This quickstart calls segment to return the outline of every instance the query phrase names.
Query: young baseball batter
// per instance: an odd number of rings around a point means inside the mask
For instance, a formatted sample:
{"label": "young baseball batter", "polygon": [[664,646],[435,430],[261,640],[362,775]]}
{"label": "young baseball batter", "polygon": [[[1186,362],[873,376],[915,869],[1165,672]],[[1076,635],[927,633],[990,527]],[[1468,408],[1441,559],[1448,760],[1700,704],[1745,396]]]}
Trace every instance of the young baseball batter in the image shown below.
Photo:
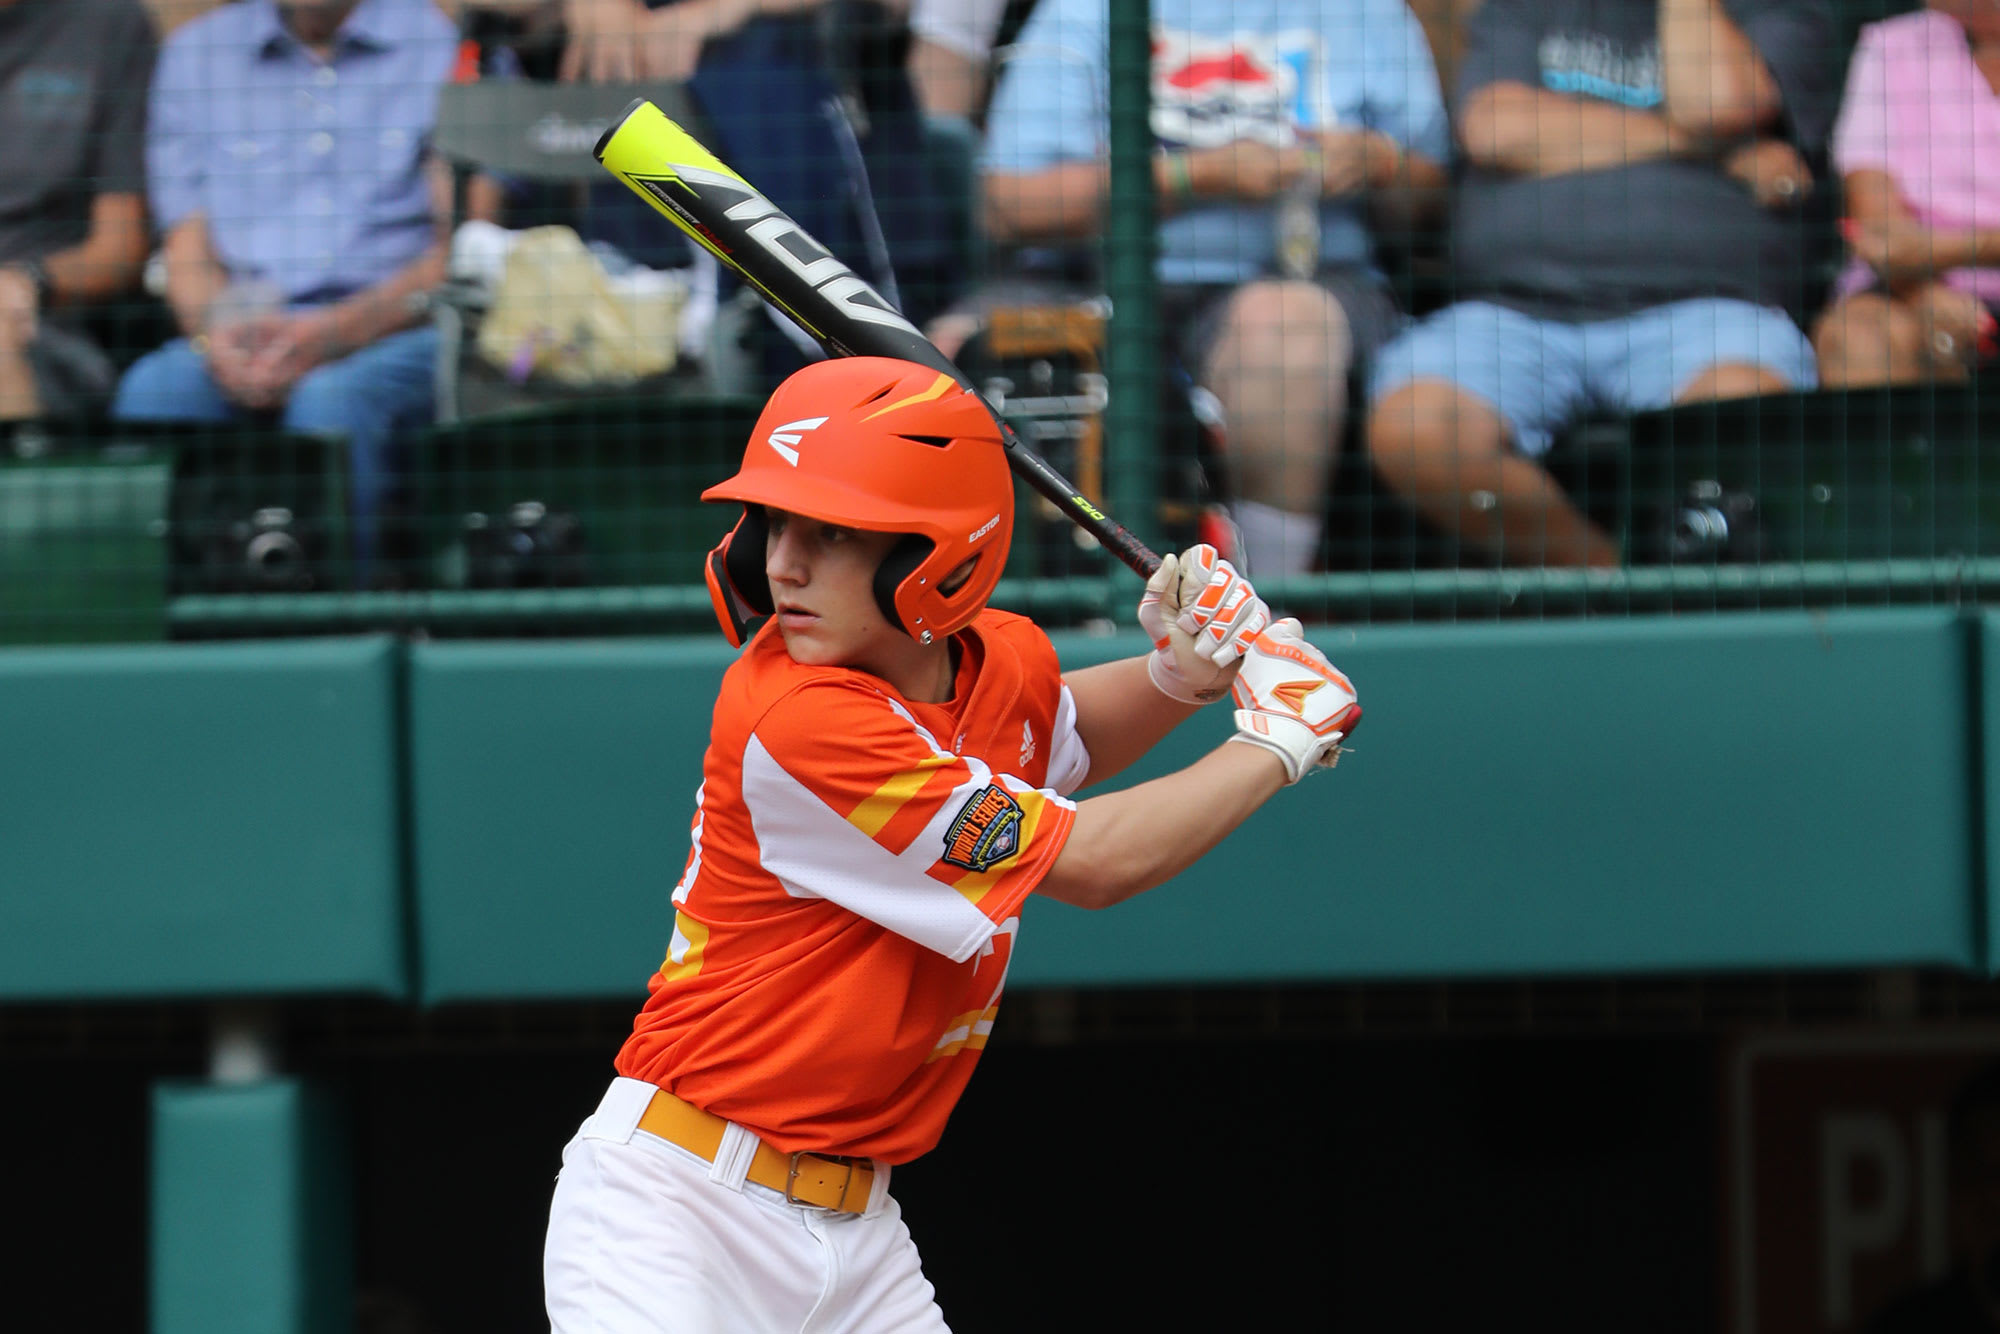
{"label": "young baseball batter", "polygon": [[[544,1253],[547,1306],[554,1331],[892,1332],[946,1329],[889,1186],[891,1170],[935,1145],[992,1028],[1025,898],[1032,892],[1086,908],[1106,907],[1165,881],[1198,859],[1283,786],[1332,761],[1361,714],[1350,683],[1287,620],[1274,623],[1248,584],[1208,547],[1166,558],[1144,593],[1139,616],[1159,647],[1150,655],[1062,674],[1049,639],[1028,619],[985,608],[1007,557],[1015,500],[1000,438],[983,404],[946,375],[903,361],[861,358],[820,362],[788,378],[767,403],[737,475],[704,495],[744,506],[739,525],[710,558],[708,579],[726,630],[740,643],[752,615],[767,615],[720,688],[670,945],[602,1102],[565,1150]],[[1067,795],[1121,772],[1203,703],[1234,688],[1237,733],[1184,771],[1076,803]]]}

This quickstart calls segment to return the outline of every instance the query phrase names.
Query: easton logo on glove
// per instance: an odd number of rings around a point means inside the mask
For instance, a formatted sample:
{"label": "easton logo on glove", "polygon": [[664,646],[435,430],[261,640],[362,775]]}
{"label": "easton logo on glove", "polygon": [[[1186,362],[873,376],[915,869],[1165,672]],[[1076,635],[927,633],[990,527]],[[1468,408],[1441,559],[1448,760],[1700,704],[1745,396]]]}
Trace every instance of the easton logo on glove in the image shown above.
{"label": "easton logo on glove", "polygon": [[1014,855],[1019,848],[1023,809],[1009,794],[997,785],[989,785],[969,797],[946,832],[944,860],[975,872],[982,872]]}
{"label": "easton logo on glove", "polygon": [[1275,699],[1296,714],[1303,716],[1305,698],[1328,683],[1321,681],[1296,681],[1273,687],[1270,692]]}

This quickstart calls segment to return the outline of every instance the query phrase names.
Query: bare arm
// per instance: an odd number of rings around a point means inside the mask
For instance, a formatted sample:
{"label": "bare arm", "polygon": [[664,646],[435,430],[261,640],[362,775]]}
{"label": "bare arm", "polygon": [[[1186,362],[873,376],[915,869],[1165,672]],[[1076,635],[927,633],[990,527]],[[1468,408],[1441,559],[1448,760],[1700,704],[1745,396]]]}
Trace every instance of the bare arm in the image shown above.
{"label": "bare arm", "polygon": [[1443,166],[1421,155],[1406,150],[1387,136],[1371,132],[1368,153],[1367,176],[1371,214],[1376,227],[1390,233],[1434,221],[1443,213],[1447,200],[1449,177]]}
{"label": "bare arm", "polygon": [[143,199],[136,193],[100,194],[93,200],[89,232],[79,245],[47,255],[43,262],[50,279],[49,302],[53,305],[89,304],[128,292],[136,286],[147,256],[147,230]]}
{"label": "bare arm", "polygon": [[1094,236],[1098,230],[1108,174],[1101,163],[1077,160],[1029,173],[987,173],[983,185],[983,213],[985,229],[994,240],[1004,242],[1079,240]]}
{"label": "bare arm", "polygon": [[331,342],[339,353],[355,350],[429,318],[418,296],[436,288],[445,278],[448,250],[443,243],[435,243],[413,261],[380,282],[337,303],[330,310]]}
{"label": "bare arm", "polygon": [[166,300],[182,332],[190,336],[201,334],[206,324],[209,307],[228,285],[228,274],[214,251],[205,215],[197,213],[186,216],[168,231],[162,249],[166,275]]}
{"label": "bare arm", "polygon": [[1720,0],[1660,0],[1658,15],[1662,84],[1666,118],[1678,129],[1699,139],[1718,143],[1750,135],[1775,123],[1783,106],[1780,90],[1761,54],[1726,13]]}
{"label": "bare arm", "polygon": [[986,90],[987,65],[918,35],[912,40],[907,65],[921,107],[927,114],[971,118],[983,104]]}
{"label": "bare arm", "polygon": [[[984,182],[984,224],[990,236],[1004,242],[1084,240],[1096,236],[1101,226],[1110,176],[1105,163],[1075,160],[1025,174],[988,173]],[[1271,199],[1311,168],[1312,156],[1303,144],[1281,148],[1248,139],[1214,148],[1155,155],[1151,162],[1155,197],[1161,212],[1168,213],[1208,200],[1258,201]]]}
{"label": "bare arm", "polygon": [[1692,138],[1658,114],[1554,93],[1514,81],[1500,81],[1480,87],[1467,102],[1458,130],[1461,144],[1471,162],[1490,170],[1532,176],[1549,176],[1621,166],[1682,155],[1695,147]]}
{"label": "bare arm", "polygon": [[2000,229],[1935,229],[1920,221],[1889,174],[1872,168],[1849,172],[1843,177],[1847,237],[1856,254],[1876,270],[1888,287],[1902,294],[1956,268],[2000,266]]}
{"label": "bare arm", "polygon": [[1892,222],[1915,221],[1915,215],[1890,174],[1873,168],[1846,173],[1842,180],[1846,216],[1860,222]]}
{"label": "bare arm", "polygon": [[1198,706],[1181,703],[1157,689],[1149,677],[1145,655],[1084,668],[1063,677],[1077,706],[1077,729],[1091,757],[1091,768],[1081,787],[1087,787],[1116,775],[1144,756],[1174,728],[1198,711]]}
{"label": "bare arm", "polygon": [[1134,787],[1085,800],[1078,805],[1072,829],[1054,865],[1035,891],[1054,900],[1089,909],[1107,908],[1170,879],[1210,851],[1285,785],[1285,766],[1268,751],[1256,746],[1226,743],[1187,768]]}

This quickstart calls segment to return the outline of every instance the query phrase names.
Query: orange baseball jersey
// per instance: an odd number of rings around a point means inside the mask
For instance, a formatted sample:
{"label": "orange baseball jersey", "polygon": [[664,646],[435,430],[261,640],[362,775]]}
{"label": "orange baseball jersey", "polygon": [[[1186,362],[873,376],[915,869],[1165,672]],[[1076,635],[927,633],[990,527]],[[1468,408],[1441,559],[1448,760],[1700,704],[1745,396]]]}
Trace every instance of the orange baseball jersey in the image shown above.
{"label": "orange baseball jersey", "polygon": [[913,703],[871,674],[795,663],[768,624],[726,673],[715,711],[670,949],[616,1064],[620,1074],[658,1084],[691,1103],[746,1126],[780,1151],[814,1150],[904,1163],[935,1145],[992,1027],[1023,902],[1055,862],[1075,816],[1066,794],[1081,784],[1089,764],[1051,643],[1030,620],[988,609],[957,640],[964,647],[949,703]]}

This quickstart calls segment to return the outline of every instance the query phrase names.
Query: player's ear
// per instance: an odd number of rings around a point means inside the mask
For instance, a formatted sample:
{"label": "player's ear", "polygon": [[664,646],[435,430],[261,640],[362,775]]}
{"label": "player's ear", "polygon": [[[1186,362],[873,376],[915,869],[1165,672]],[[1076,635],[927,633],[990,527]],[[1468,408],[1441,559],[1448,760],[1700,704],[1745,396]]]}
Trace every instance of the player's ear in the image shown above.
{"label": "player's ear", "polygon": [[739,647],[750,639],[773,609],[765,568],[768,522],[763,506],[746,505],[741,519],[709,555],[705,567],[705,577],[721,630],[733,647]]}

